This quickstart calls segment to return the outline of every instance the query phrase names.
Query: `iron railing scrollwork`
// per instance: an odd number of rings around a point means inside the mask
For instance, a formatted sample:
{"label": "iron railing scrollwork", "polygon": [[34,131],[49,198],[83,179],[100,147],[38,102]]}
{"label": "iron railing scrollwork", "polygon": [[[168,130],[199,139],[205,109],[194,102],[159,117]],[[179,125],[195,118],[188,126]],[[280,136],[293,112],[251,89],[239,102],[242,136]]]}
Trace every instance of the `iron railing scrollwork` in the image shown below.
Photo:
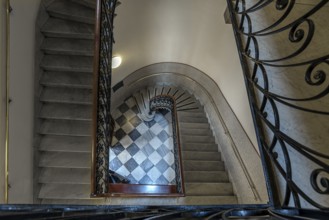
{"label": "iron railing scrollwork", "polygon": [[150,99],[149,106],[150,104],[150,111],[155,111],[160,109],[164,109],[167,110],[171,112],[172,120],[173,143],[173,148],[175,171],[176,189],[177,193],[182,194],[184,194],[184,183],[182,169],[181,151],[180,148],[179,129],[178,125],[177,116],[176,103],[174,97],[173,97],[169,95],[159,95]]}
{"label": "iron railing scrollwork", "polygon": [[[327,35],[329,30],[329,0],[316,0],[308,4],[301,4],[294,0],[227,0],[245,79],[248,95],[252,110],[261,151],[264,157],[271,159],[271,164],[275,173],[279,176],[276,180],[284,184],[284,192],[280,203],[282,207],[293,206],[298,207],[314,207],[322,209],[328,208],[329,184],[329,151],[328,147],[329,117],[329,85],[328,81],[329,63],[329,39]],[[268,172],[272,172],[269,167]]]}
{"label": "iron railing scrollwork", "polygon": [[108,186],[107,186],[109,175],[108,171],[109,167],[109,148],[111,144],[112,134],[114,127],[113,119],[110,114],[111,94],[111,72],[112,50],[112,45],[114,41],[113,36],[113,21],[115,8],[117,4],[117,0],[97,0],[96,7],[95,43],[94,68],[94,100],[93,107],[94,105],[93,114],[93,152],[92,161],[93,165],[92,176],[92,195],[94,196],[106,194],[108,190]]}

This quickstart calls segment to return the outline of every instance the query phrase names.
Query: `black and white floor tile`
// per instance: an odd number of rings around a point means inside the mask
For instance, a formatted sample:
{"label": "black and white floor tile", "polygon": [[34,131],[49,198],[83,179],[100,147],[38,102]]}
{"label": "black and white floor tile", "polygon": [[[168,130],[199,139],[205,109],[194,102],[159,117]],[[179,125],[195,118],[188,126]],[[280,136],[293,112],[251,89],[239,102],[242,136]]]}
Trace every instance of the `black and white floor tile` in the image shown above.
{"label": "black and white floor tile", "polygon": [[134,98],[130,98],[112,112],[112,115],[115,120],[115,133],[110,151],[110,169],[119,174],[127,178],[131,184],[155,184],[162,185],[175,184],[175,170],[173,148],[172,125],[171,113],[165,110],[156,113],[154,119],[148,122],[145,122],[138,117],[138,110]]}

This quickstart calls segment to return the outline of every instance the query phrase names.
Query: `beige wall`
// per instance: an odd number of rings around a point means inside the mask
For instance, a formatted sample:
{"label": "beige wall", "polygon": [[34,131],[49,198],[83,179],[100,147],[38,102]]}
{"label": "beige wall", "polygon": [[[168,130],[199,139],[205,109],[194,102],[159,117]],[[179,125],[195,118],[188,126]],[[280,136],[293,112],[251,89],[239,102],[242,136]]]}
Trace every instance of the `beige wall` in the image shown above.
{"label": "beige wall", "polygon": [[1,99],[0,110],[0,204],[3,204],[5,201],[5,194],[4,196],[5,188],[5,62],[6,64],[5,57],[5,50],[6,46],[5,41],[5,35],[6,9],[5,0],[0,0],[0,95]]}
{"label": "beige wall", "polygon": [[33,198],[32,194],[33,188],[33,114],[34,76],[34,47],[35,31],[34,27],[40,0],[27,1],[17,0],[11,0],[13,11],[11,15],[10,61],[10,97],[13,101],[10,105],[10,131],[9,172],[9,183],[11,187],[9,193],[9,203],[33,203]]}

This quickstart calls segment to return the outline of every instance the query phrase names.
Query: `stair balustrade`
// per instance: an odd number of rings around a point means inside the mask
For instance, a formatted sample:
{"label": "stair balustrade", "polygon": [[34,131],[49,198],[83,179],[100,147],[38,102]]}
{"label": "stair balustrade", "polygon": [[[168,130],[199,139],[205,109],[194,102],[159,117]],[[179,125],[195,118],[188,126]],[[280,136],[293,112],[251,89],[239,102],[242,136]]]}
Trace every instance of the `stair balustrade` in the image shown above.
{"label": "stair balustrade", "polygon": [[329,189],[329,152],[328,148],[329,114],[329,88],[328,84],[329,58],[328,26],[329,18],[329,0],[302,1],[288,0],[269,1],[263,0],[256,1],[242,0],[227,0],[229,10],[245,80],[248,95],[266,177],[272,206],[287,207],[303,207],[325,209],[329,207],[328,199]]}
{"label": "stair balustrade", "polygon": [[108,185],[109,175],[108,171],[109,167],[109,148],[111,144],[112,137],[112,133],[114,129],[114,125],[113,120],[110,114],[111,92],[111,78],[112,44],[114,42],[113,31],[113,20],[115,15],[114,11],[118,4],[118,0],[97,0],[96,3],[95,41],[94,62],[94,72],[93,95],[93,139],[92,162],[92,182],[91,186],[92,196],[96,196],[108,193]]}

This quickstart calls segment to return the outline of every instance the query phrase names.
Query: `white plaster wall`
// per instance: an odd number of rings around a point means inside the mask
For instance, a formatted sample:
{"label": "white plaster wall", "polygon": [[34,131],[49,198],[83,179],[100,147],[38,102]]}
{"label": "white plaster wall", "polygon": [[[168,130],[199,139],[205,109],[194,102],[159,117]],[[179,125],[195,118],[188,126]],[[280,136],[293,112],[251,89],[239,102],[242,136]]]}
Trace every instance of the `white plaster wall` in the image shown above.
{"label": "white plaster wall", "polygon": [[1,99],[0,106],[0,204],[3,204],[5,201],[5,68],[6,70],[5,65],[6,64],[5,57],[5,50],[6,46],[5,41],[6,28],[5,24],[6,20],[6,1],[4,0],[0,0],[0,95]]}
{"label": "white plaster wall", "polygon": [[34,54],[35,28],[35,22],[40,2],[40,0],[27,1],[17,0],[11,0],[13,11],[11,15],[10,62],[10,95],[12,102],[10,105],[10,120],[9,167],[9,183],[11,187],[9,193],[9,203],[33,203],[33,108],[34,104],[33,100],[34,92]]}

